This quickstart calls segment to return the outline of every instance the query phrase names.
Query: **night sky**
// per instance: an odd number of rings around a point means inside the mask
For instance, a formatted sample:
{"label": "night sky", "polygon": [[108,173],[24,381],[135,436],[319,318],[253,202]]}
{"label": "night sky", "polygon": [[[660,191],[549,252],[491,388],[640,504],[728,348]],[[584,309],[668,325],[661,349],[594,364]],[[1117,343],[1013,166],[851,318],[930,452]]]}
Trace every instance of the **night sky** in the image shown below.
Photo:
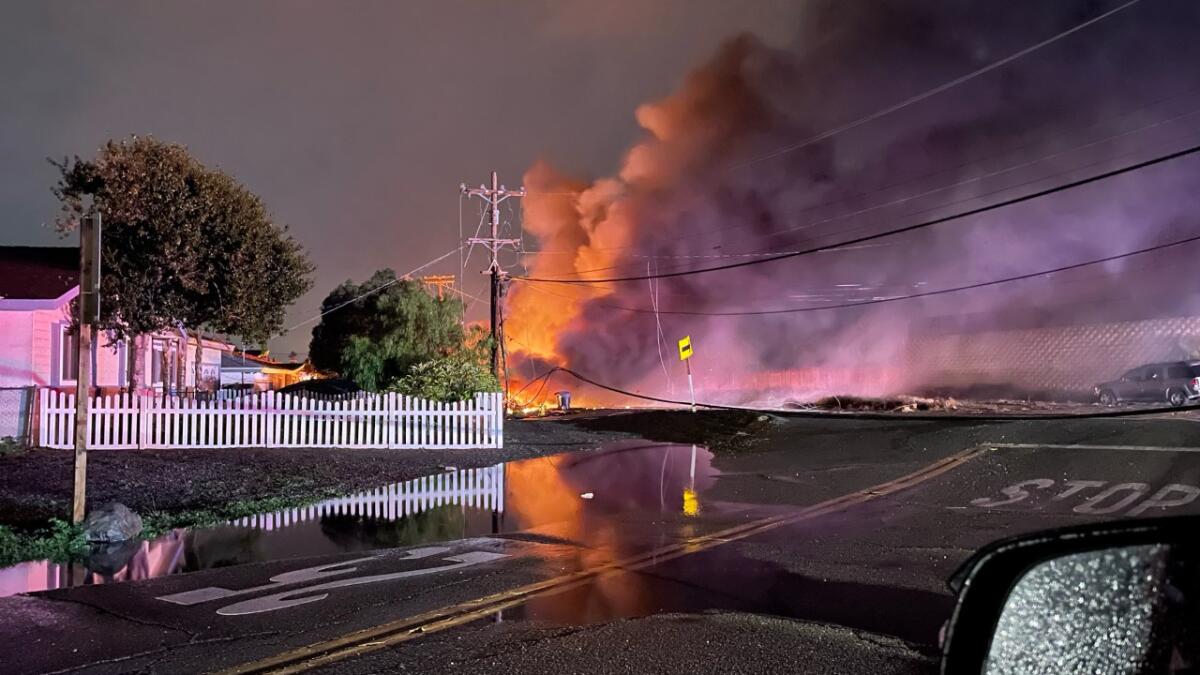
{"label": "night sky", "polygon": [[[52,228],[57,206],[50,192],[56,173],[45,157],[91,156],[106,139],[139,133],[186,145],[201,161],[227,171],[263,198],[278,222],[288,224],[318,266],[314,289],[291,310],[288,326],[314,315],[324,294],[349,277],[361,282],[380,266],[406,271],[456,246],[459,183],[478,184],[495,168],[510,187],[539,156],[584,176],[610,171],[638,132],[633,113],[636,104],[668,93],[690,68],[731,34],[746,30],[775,45],[791,40],[800,10],[783,1],[684,0],[672,2],[553,0],[505,3],[481,1],[297,2],[242,2],[51,2],[5,3],[0,13],[0,245],[51,245],[60,241]],[[276,352],[306,351],[311,323],[271,343]],[[484,288],[480,274],[468,272],[468,290]],[[466,219],[478,223],[477,205],[465,204]],[[457,258],[431,272],[457,273]]]}

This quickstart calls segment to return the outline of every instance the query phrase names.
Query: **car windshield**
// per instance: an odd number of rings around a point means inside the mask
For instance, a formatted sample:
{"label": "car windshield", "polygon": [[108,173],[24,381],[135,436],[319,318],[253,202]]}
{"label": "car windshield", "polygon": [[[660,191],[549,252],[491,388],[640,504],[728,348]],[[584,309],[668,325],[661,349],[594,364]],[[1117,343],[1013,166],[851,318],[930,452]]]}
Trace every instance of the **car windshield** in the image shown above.
{"label": "car windshield", "polygon": [[[1200,308],[1189,278],[1200,252],[1200,2],[1149,0],[792,0],[412,0],[390,1],[0,2],[0,661],[3,672],[818,672],[936,672],[960,590],[948,582],[975,553],[1006,536],[1200,514]],[[1048,624],[1020,615],[1005,629],[1023,637]],[[1173,660],[1200,671],[1200,656]]]}

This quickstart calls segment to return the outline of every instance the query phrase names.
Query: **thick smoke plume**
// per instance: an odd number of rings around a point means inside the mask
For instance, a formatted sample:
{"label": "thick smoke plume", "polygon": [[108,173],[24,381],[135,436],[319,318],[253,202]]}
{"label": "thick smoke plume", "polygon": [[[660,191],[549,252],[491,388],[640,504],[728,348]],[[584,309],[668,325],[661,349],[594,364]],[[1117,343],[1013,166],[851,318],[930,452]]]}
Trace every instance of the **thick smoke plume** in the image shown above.
{"label": "thick smoke plume", "polygon": [[[770,49],[749,35],[730,39],[670,95],[635,110],[645,137],[628,150],[617,175],[588,181],[565,177],[543,162],[526,174],[525,227],[543,251],[527,260],[529,277],[588,280],[703,267],[829,243],[961,211],[1188,146],[1200,135],[1200,100],[1188,67],[1200,54],[1194,35],[1200,14],[1190,2],[1143,3],[987,76],[834,137],[758,162],[762,157],[1012,53],[1116,5],[1096,2],[1014,3],[896,3],[811,2],[791,49]],[[1192,312],[1191,294],[1179,292],[1176,281],[1197,249],[1176,250],[989,289],[859,308],[764,316],[685,316],[619,309],[713,312],[809,307],[891,297],[1014,275],[1111,255],[1193,234],[1198,162],[1186,159],[1068,193],[848,249],[708,274],[645,281],[579,285],[514,282],[507,296],[506,324],[512,372],[524,379],[546,365],[565,365],[609,384],[662,396],[686,398],[686,381],[674,350],[677,337],[692,335],[700,399],[732,401],[763,395],[804,398],[826,393],[909,393],[937,384],[939,355],[921,352],[922,336],[1141,318]]]}

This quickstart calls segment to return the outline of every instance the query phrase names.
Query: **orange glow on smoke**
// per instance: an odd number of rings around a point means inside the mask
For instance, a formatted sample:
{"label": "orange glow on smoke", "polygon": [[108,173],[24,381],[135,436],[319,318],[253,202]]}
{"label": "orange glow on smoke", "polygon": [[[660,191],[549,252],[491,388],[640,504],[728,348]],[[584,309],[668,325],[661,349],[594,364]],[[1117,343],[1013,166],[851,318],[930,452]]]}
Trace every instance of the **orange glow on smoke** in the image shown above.
{"label": "orange glow on smoke", "polygon": [[[524,229],[536,239],[541,252],[527,258],[528,276],[541,278],[595,280],[633,271],[643,260],[635,257],[638,244],[684,234],[679,228],[655,229],[664,225],[646,214],[647,204],[657,204],[693,181],[697,169],[708,165],[714,157],[723,157],[736,130],[757,120],[758,108],[746,91],[745,68],[763,50],[756,41],[741,38],[724,47],[708,64],[689,75],[683,86],[673,94],[636,108],[636,120],[644,132],[643,137],[628,149],[615,176],[586,182],[565,177],[540,161],[523,176],[527,194],[522,200]],[[594,283],[582,286],[514,282],[507,292],[506,324],[511,374],[530,375],[513,367],[524,355],[547,365],[571,366],[563,346],[565,335],[587,338],[589,329],[581,320],[584,302],[603,300],[616,292],[614,285]],[[603,394],[592,389],[587,392],[587,405],[625,402],[623,397]],[[611,384],[631,388],[640,384],[627,374]],[[613,325],[629,321],[629,315],[613,314],[603,321]],[[629,355],[613,353],[598,355],[616,361]],[[611,373],[594,372],[598,379]],[[594,328],[614,330],[614,325]]]}
{"label": "orange glow on smoke", "polygon": [[[597,270],[615,265],[621,248],[631,243],[632,226],[621,218],[619,209],[609,210],[621,187],[614,181],[601,181],[585,189],[585,184],[560,177],[544,164],[537,164],[527,173],[524,180],[529,193],[523,203],[525,229],[536,237],[542,252],[528,260],[530,276],[548,278],[600,278],[607,272]],[[604,285],[593,286],[583,293],[557,285],[552,288],[515,282],[507,293],[505,326],[513,350],[555,365],[566,365],[557,349],[557,337],[577,322],[581,309],[580,300],[605,296],[612,291]]]}

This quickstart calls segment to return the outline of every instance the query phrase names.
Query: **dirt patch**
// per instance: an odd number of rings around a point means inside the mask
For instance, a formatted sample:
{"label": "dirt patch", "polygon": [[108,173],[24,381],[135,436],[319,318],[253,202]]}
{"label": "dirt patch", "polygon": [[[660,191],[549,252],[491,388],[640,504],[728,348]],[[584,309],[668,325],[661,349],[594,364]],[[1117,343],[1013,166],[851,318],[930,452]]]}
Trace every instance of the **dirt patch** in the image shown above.
{"label": "dirt patch", "polygon": [[674,443],[701,444],[718,453],[734,453],[752,449],[762,441],[765,434],[777,420],[774,416],[755,412],[724,410],[708,410],[695,413],[685,410],[645,410],[568,420],[571,425],[593,432],[623,432],[652,441]]}

